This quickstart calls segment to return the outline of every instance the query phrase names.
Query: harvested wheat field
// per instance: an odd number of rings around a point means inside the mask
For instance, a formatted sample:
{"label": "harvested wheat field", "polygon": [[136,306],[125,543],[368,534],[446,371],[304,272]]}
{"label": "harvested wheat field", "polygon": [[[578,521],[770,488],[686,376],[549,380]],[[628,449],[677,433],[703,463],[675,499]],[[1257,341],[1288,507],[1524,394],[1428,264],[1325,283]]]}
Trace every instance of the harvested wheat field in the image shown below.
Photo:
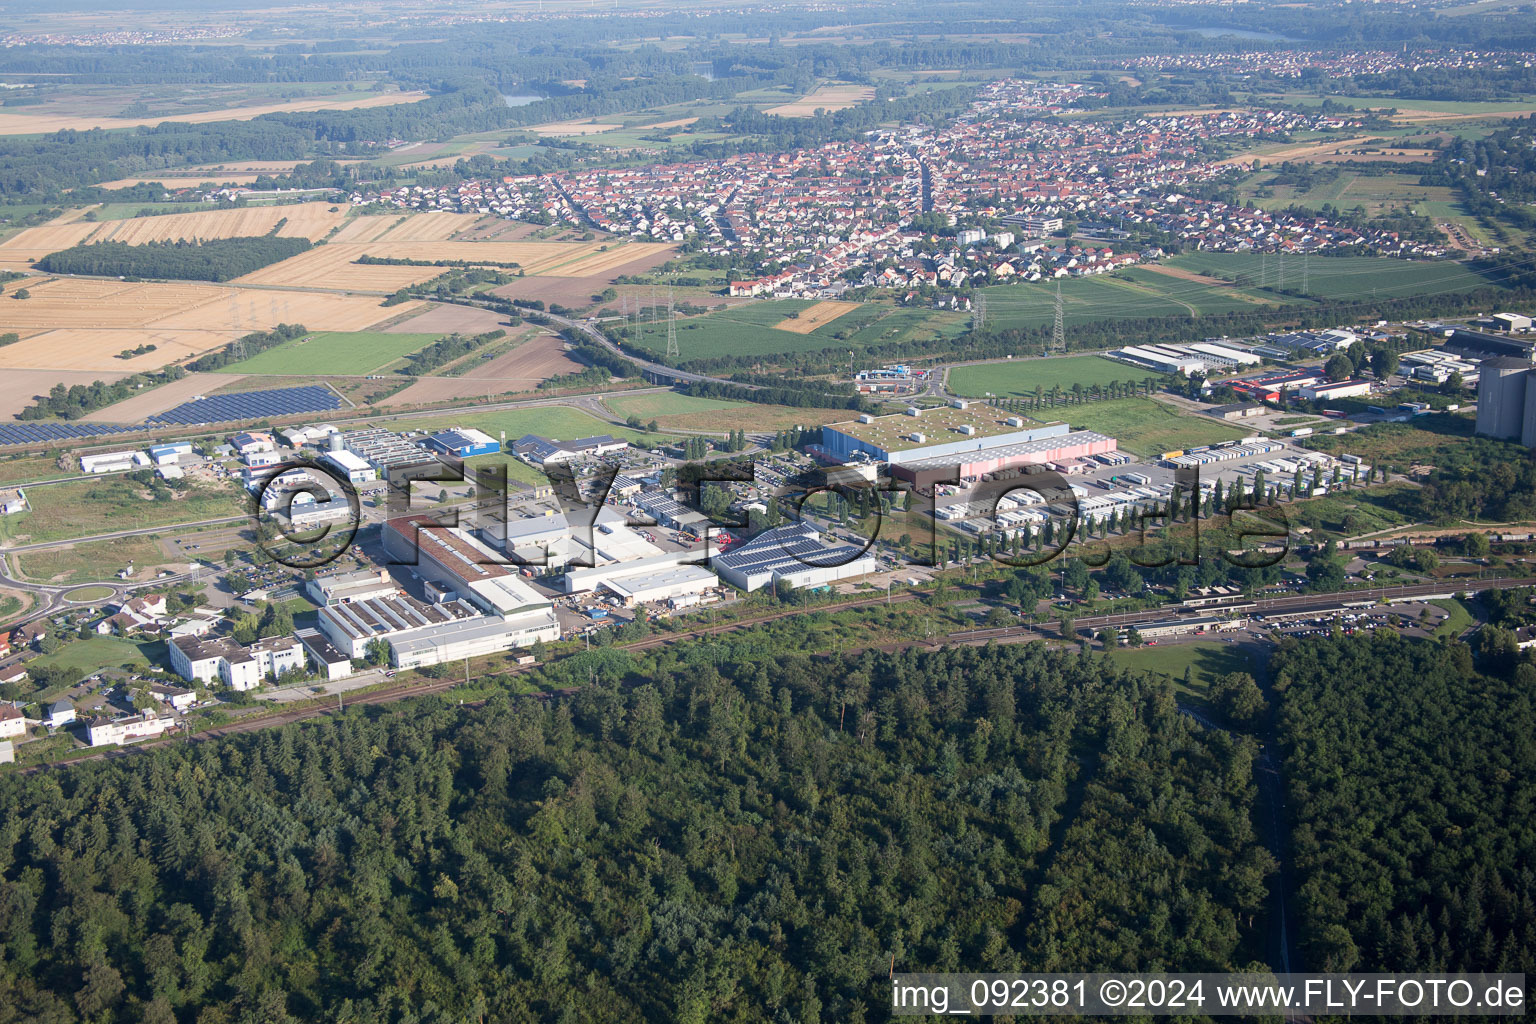
{"label": "harvested wheat field", "polygon": [[430,304],[416,315],[381,328],[382,333],[428,333],[447,334],[451,333],[472,334],[486,333],[506,326],[506,320],[498,314],[484,309],[448,304]]}
{"label": "harvested wheat field", "polygon": [[368,291],[387,293],[434,278],[444,272],[441,268],[408,266],[362,265],[355,261],[365,254],[382,255],[387,251],[381,245],[360,243],[338,243],[333,241],[275,264],[270,265],[237,279],[238,283]]}
{"label": "harvested wheat field", "polygon": [[423,305],[418,300],[383,308],[376,297],[290,291],[269,291],[249,289],[239,291],[237,297],[221,309],[191,311],[156,320],[151,327],[225,327],[238,318],[240,331],[266,330],[279,323],[300,324],[315,332],[335,331],[348,332],[365,330],[382,321],[409,314]]}
{"label": "harvested wheat field", "polygon": [[112,372],[73,372],[57,370],[7,368],[0,375],[0,420],[9,419],[31,404],[37,396],[46,395],[57,383],[69,387],[77,385],[87,386],[98,380],[110,383],[128,375],[129,371],[119,369]]}
{"label": "harvested wheat field", "polygon": [[372,108],[420,101],[427,98],[427,92],[393,92],[363,95],[356,99],[311,99],[179,114],[167,117],[123,118],[104,115],[94,116],[6,113],[0,114],[0,135],[51,133],[66,130],[88,131],[95,128],[114,129],[158,124],[168,121],[196,124],[252,119],[265,114]]}
{"label": "harvested wheat field", "polygon": [[555,335],[542,334],[460,377],[425,377],[380,404],[394,405],[429,404],[453,400],[483,397],[534,390],[539,383],[552,377],[582,371],[584,365],[566,355],[564,340]]}
{"label": "harvested wheat field", "polygon": [[329,238],[328,244],[367,242],[375,241],[393,227],[407,219],[410,215],[402,214],[398,216],[386,215],[376,215],[356,216],[349,219],[337,233]]}
{"label": "harvested wheat field", "polygon": [[[250,331],[267,330],[279,323],[298,323],[316,331],[356,331],[413,311],[420,303],[382,307],[376,298],[315,293],[244,290],[198,283],[131,283],[98,279],[52,278],[28,285],[30,299],[0,298],[0,329],[31,333],[20,342],[0,349],[0,367],[53,367],[67,370],[142,371],[207,351]],[[120,351],[155,344],[156,350],[124,360],[116,358]]]}
{"label": "harvested wheat field", "polygon": [[142,422],[150,416],[159,414],[202,395],[208,395],[219,389],[235,384],[244,379],[244,375],[193,373],[161,386],[146,390],[139,394],[92,413],[90,419],[96,422],[127,424]]}
{"label": "harvested wheat field", "polygon": [[788,318],[772,326],[778,330],[799,334],[808,334],[819,328],[860,307],[861,303],[828,300],[818,302],[799,313],[798,317]]}
{"label": "harvested wheat field", "polygon": [[463,214],[439,211],[430,211],[409,216],[403,221],[396,224],[378,238],[382,241],[434,242],[448,240],[457,232],[471,227],[481,218],[476,214]]}
{"label": "harvested wheat field", "polygon": [[[235,293],[232,288],[200,283],[132,283],[110,280],[76,278],[48,278],[26,284],[30,297],[21,301],[8,294],[0,300],[0,330],[79,328],[93,329],[145,327],[164,317],[228,301]],[[227,320],[181,325],[202,328],[231,326]]]}
{"label": "harvested wheat field", "polygon": [[279,222],[285,222],[275,233],[282,237],[304,237],[313,241],[321,239],[342,223],[347,214],[329,203],[315,202],[288,206],[263,206],[229,210],[213,210],[102,222],[98,233],[91,238],[91,242],[114,241],[132,244],[176,239],[201,240],[236,237],[262,236],[272,232]]}
{"label": "harvested wheat field", "polygon": [[[0,349],[0,368],[54,368],[92,372],[98,376],[105,372],[144,372],[217,349],[245,333],[233,330],[173,330],[158,328],[94,329],[68,328],[49,331]],[[125,351],[153,345],[155,349],[125,359],[118,356]]]}
{"label": "harvested wheat field", "polygon": [[1343,152],[1373,142],[1378,148],[1381,144],[1379,136],[1366,136],[1347,139],[1325,140],[1318,142],[1294,145],[1265,153],[1251,153],[1218,161],[1215,166],[1238,164],[1249,167],[1256,159],[1263,165],[1288,161],[1304,162],[1332,154],[1336,151]]}
{"label": "harvested wheat field", "polygon": [[29,269],[32,263],[53,252],[79,244],[96,232],[102,225],[98,223],[78,221],[66,222],[56,221],[22,230],[0,243],[0,269],[15,270]]}
{"label": "harvested wheat field", "polygon": [[597,123],[573,121],[567,121],[533,126],[528,129],[536,134],[543,136],[574,136],[595,134],[624,127],[617,123]]}
{"label": "harvested wheat field", "polygon": [[129,177],[98,183],[97,187],[110,190],[129,188],[142,183],[158,184],[167,189],[192,188],[209,181],[222,185],[248,185],[254,183],[260,176],[256,174],[217,174],[194,176],[167,175],[163,176]]}
{"label": "harvested wheat field", "polygon": [[516,264],[527,275],[597,278],[611,276],[617,269],[648,260],[651,266],[676,252],[672,246],[633,243],[609,246],[596,242],[510,242],[400,241],[391,233],[377,241],[364,243],[332,242],[240,278],[237,283],[363,290],[385,293],[444,274],[444,268],[432,266],[357,265],[356,260],[365,255],[381,258],[403,258],[429,262],[444,261],[482,262],[488,265]]}
{"label": "harvested wheat field", "polygon": [[792,117],[812,117],[817,109],[832,111],[842,110],[873,98],[874,94],[873,86],[850,85],[824,85],[795,101],[766,109],[765,114]]}
{"label": "harvested wheat field", "polygon": [[591,243],[596,246],[594,250],[575,260],[541,268],[537,272],[545,276],[555,276],[581,278],[590,278],[610,276],[620,268],[633,269],[631,265],[643,263],[647,269],[676,254],[676,247],[667,244],[631,242],[624,244],[609,244],[605,253],[601,244]]}

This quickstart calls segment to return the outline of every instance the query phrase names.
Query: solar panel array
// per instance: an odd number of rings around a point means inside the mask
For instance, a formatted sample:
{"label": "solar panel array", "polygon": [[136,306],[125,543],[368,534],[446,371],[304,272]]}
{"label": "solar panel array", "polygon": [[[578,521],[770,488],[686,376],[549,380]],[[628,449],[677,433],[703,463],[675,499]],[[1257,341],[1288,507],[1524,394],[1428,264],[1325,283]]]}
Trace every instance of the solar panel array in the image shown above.
{"label": "solar panel array", "polygon": [[0,446],[42,443],[79,438],[134,432],[143,428],[113,424],[41,422],[0,423]]}
{"label": "solar panel array", "polygon": [[343,405],[340,397],[329,388],[313,385],[309,386],[217,395],[188,402],[148,419],[148,423],[193,425],[265,418],[292,414],[318,412],[338,409]]}
{"label": "solar panel array", "polygon": [[799,523],[766,531],[736,550],[712,558],[714,565],[747,574],[774,570],[791,565],[806,567],[835,567],[856,559],[863,552],[851,546],[824,547],[819,541],[813,529]]}

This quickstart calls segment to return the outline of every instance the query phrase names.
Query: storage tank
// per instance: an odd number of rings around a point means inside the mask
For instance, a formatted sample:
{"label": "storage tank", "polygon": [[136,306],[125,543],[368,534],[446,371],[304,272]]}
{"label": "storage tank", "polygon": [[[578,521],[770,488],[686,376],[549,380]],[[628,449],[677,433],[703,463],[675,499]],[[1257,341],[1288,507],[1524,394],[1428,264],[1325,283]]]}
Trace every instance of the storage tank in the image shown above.
{"label": "storage tank", "polygon": [[339,452],[344,450],[343,434],[337,432],[329,435],[328,440],[328,449],[332,452]]}
{"label": "storage tank", "polygon": [[1509,357],[1500,357],[1485,360],[1480,367],[1476,432],[1491,437],[1513,440],[1521,438],[1525,424],[1527,378],[1532,368],[1532,363]]}

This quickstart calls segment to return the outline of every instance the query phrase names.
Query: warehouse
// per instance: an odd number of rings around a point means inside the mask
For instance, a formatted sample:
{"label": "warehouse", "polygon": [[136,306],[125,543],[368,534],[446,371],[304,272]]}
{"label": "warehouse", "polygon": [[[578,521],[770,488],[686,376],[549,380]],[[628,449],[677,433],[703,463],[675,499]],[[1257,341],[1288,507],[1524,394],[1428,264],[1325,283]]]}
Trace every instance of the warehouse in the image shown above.
{"label": "warehouse", "polygon": [[[624,580],[654,574],[663,574],[702,557],[699,552],[681,551],[665,552],[657,548],[656,553],[644,558],[571,569],[560,576],[555,584],[565,593],[572,594],[605,589],[622,596],[640,588],[639,584],[623,585]],[[700,590],[717,583],[712,574],[705,572],[709,579]],[[688,573],[687,578],[699,578],[697,573]]]}
{"label": "warehouse", "polygon": [[487,532],[509,553],[509,561],[515,564],[557,569],[573,563],[591,566],[638,560],[661,553],[661,549],[632,529],[624,515],[612,507],[600,506],[590,527],[580,521],[574,529],[564,512],[493,524]]}
{"label": "warehouse", "polygon": [[428,448],[463,459],[484,455],[497,453],[501,450],[499,442],[484,432],[471,428],[448,429],[429,436],[423,442]]}
{"label": "warehouse", "polygon": [[552,603],[519,578],[501,556],[460,529],[445,527],[426,515],[418,514],[388,520],[382,532],[385,550],[401,564],[413,566],[422,578],[441,583],[460,599],[468,601],[486,613],[506,619],[552,614]]}
{"label": "warehouse", "polygon": [[698,532],[708,523],[708,517],[659,492],[650,492],[638,495],[634,501],[634,507],[665,528],[687,532]]}
{"label": "warehouse", "polygon": [[670,564],[658,564],[653,566],[627,565],[617,567],[619,571],[602,582],[602,588],[612,593],[627,607],[670,600],[676,598],[700,594],[720,584],[715,574],[702,566],[674,562]]}
{"label": "warehouse", "polygon": [[806,523],[796,523],[765,531],[732,551],[715,557],[710,564],[724,581],[749,592],[782,582],[793,588],[815,587],[875,571],[876,559],[865,550],[848,545],[833,547],[825,546],[815,528]]}
{"label": "warehouse", "polygon": [[1372,382],[1365,380],[1345,380],[1336,382],[1318,383],[1300,388],[1298,392],[1301,398],[1309,400],[1326,400],[1365,396],[1371,394]]}
{"label": "warehouse", "polygon": [[378,473],[374,466],[360,456],[349,450],[336,450],[326,452],[321,458],[334,468],[346,479],[353,484],[370,482],[378,479]]}
{"label": "warehouse", "polygon": [[431,461],[431,457],[417,445],[396,433],[379,428],[364,429],[340,434],[340,441],[332,440],[332,452],[343,449],[363,459],[380,474],[386,474],[393,467],[418,464]]}
{"label": "warehouse", "polygon": [[1066,435],[1071,429],[1066,423],[1026,426],[1026,420],[984,405],[972,405],[962,409],[947,406],[924,410],[913,408],[902,414],[877,417],[866,414],[853,421],[833,424],[822,427],[822,446],[827,455],[841,462],[847,462],[860,455],[892,465],[974,451],[987,447]]}
{"label": "warehouse", "polygon": [[117,452],[80,456],[80,468],[83,473],[91,474],[122,471],[149,465],[149,458],[145,453],[136,451]]}
{"label": "warehouse", "polygon": [[975,481],[986,475],[1024,466],[1051,464],[1062,466],[1075,460],[1115,452],[1117,445],[1116,439],[1085,429],[1032,440],[989,445],[970,451],[911,460],[890,466],[892,477],[912,482],[921,487],[937,482],[952,481]]}

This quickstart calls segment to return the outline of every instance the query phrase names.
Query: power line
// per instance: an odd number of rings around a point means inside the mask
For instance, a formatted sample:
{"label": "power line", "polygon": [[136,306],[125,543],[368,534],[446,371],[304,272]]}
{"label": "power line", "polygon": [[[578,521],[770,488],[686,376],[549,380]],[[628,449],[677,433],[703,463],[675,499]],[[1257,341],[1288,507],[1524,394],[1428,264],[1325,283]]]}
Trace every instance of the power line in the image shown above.
{"label": "power line", "polygon": [[672,288],[669,284],[668,293],[667,320],[667,334],[666,357],[670,360],[679,360],[679,352],[676,331],[675,314]]}
{"label": "power line", "polygon": [[1065,347],[1064,342],[1064,311],[1060,283],[1058,279],[1056,286],[1054,304],[1054,319],[1052,337],[1052,348],[1058,351],[1063,351]]}
{"label": "power line", "polygon": [[979,332],[984,329],[986,321],[986,301],[984,293],[978,292],[975,297],[973,305],[973,331]]}

